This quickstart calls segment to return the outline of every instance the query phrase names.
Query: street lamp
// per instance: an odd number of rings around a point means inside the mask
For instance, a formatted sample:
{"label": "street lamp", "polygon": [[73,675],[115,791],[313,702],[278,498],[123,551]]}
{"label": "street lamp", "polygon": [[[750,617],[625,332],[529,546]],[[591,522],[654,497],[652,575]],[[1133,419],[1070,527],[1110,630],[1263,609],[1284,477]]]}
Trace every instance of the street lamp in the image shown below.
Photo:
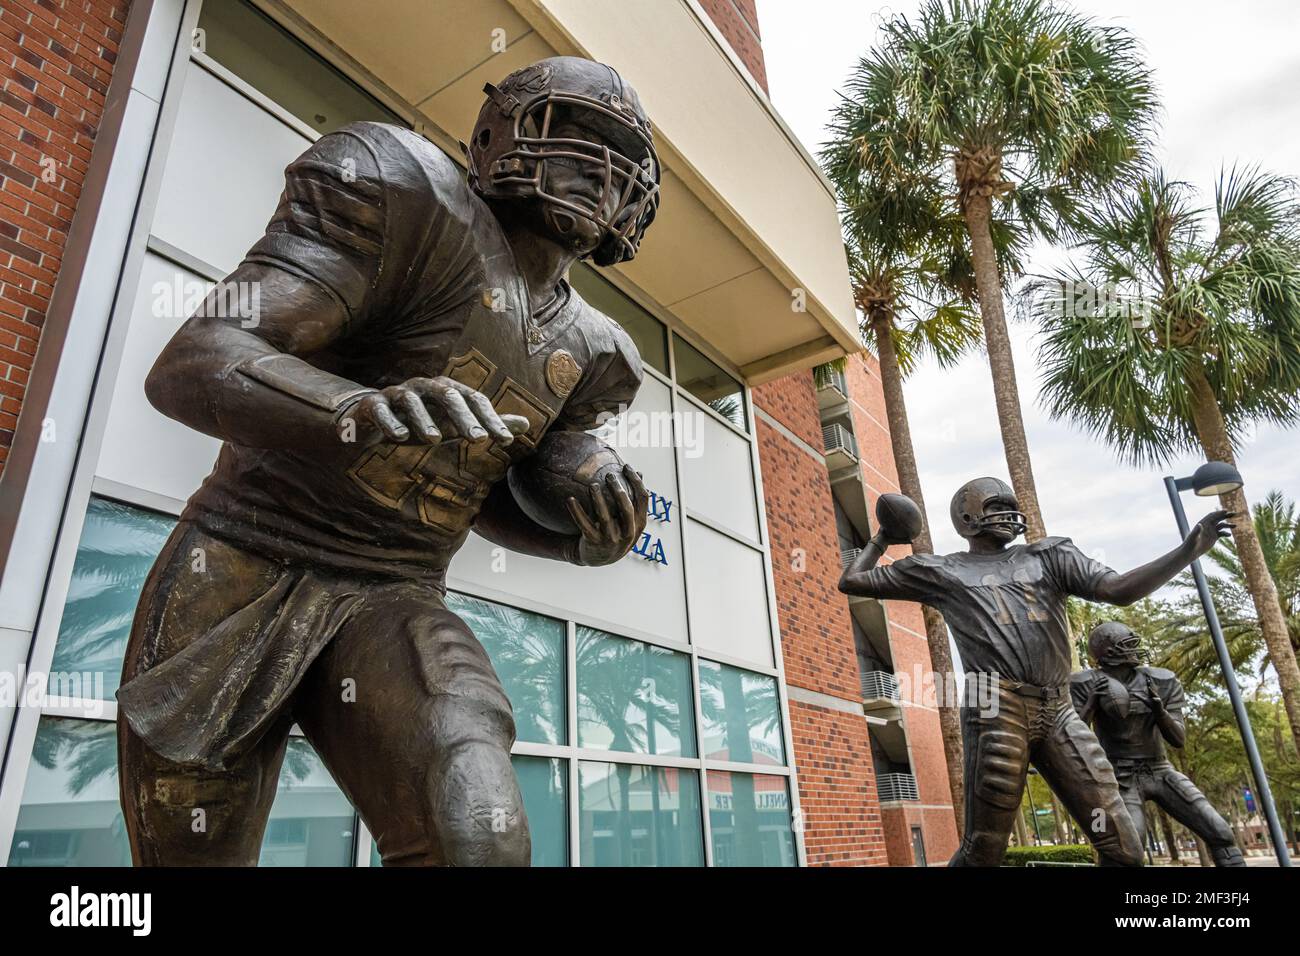
{"label": "street lamp", "polygon": [[[1291,867],[1287,839],[1279,823],[1272,795],[1232,665],[1226,643],[1201,563],[1198,558],[1190,564],[1198,592],[1257,789],[1260,803],[1269,827],[1279,866]],[[1185,538],[1189,533],[1189,523],[1181,501],[1180,493],[1190,489],[1199,497],[1218,496],[1241,488],[1244,482],[1235,467],[1225,462],[1207,462],[1196,469],[1192,476],[1185,478],[1164,477],[1164,481],[1180,533]],[[1242,520],[1251,520],[1251,515],[1245,515]]]}

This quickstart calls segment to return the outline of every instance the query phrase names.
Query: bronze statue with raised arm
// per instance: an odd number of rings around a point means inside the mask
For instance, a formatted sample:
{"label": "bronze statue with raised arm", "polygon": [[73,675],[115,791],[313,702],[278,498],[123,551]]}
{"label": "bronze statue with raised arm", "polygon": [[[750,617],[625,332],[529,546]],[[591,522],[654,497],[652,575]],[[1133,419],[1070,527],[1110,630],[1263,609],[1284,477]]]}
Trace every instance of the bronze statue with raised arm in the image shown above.
{"label": "bronze statue with raised arm", "polygon": [[1153,801],[1204,841],[1217,867],[1240,867],[1246,865],[1228,824],[1194,784],[1170,764],[1164,744],[1181,750],[1186,740],[1183,685],[1172,671],[1142,664],[1140,640],[1130,628],[1119,622],[1105,622],[1092,629],[1088,639],[1089,656],[1095,668],[1072,674],[1070,684],[1073,703],[1083,721],[1091,725],[1114,768],[1123,800],[1139,834],[1146,833],[1144,802]]}
{"label": "bronze statue with raised arm", "polygon": [[843,575],[839,589],[848,594],[925,603],[940,611],[953,634],[967,677],[997,688],[990,707],[978,707],[965,700],[962,709],[966,807],[964,837],[949,866],[997,866],[1002,860],[1032,762],[1088,836],[1104,865],[1142,865],[1142,843],[1122,800],[1113,771],[1095,735],[1072,709],[1068,688],[1071,663],[1066,596],[1124,606],[1152,593],[1228,533],[1229,512],[1217,511],[1203,518],[1176,549],[1139,568],[1121,574],[1084,555],[1067,537],[1048,537],[1032,544],[1012,544],[1027,528],[1012,489],[1000,479],[978,478],[959,488],[949,508],[956,531],[969,542],[969,551],[945,555],[915,554],[876,568],[888,545],[910,542],[921,525],[916,506],[903,496],[883,496],[878,504],[879,531]]}
{"label": "bronze statue with raised arm", "polygon": [[[118,727],[122,804],[136,864],[255,865],[291,726],[297,723],[369,828],[386,865],[528,865],[530,836],[510,753],[516,732],[510,703],[480,641],[444,603],[446,567],[471,530],[514,551],[584,565],[613,564],[636,543],[646,520],[648,493],[631,467],[605,470],[555,507],[578,533],[561,533],[520,505],[504,480],[514,465],[546,452],[548,431],[585,432],[632,401],[643,377],[637,350],[621,326],[583,302],[566,277],[576,259],[608,265],[632,259],[657,210],[660,170],[648,119],[633,89],[605,64],[555,56],[490,84],[467,150],[468,174],[419,134],[387,124],[357,123],[322,137],[288,167],[280,205],[247,257],[168,343],[146,381],[147,397],[160,412],[223,441],[215,469],[190,500],[143,589],[124,664]],[[224,316],[222,289],[256,288],[257,316]]]}

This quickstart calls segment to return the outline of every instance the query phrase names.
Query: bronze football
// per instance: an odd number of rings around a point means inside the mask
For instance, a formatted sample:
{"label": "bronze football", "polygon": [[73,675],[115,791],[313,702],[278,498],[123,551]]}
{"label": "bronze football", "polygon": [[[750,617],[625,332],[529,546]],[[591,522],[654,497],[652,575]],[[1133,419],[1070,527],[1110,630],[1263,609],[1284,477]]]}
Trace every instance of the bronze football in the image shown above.
{"label": "bronze football", "polygon": [[561,534],[576,535],[579,531],[570,514],[566,503],[569,497],[575,497],[584,511],[594,519],[589,488],[592,483],[604,483],[608,474],[621,473],[624,463],[617,453],[600,439],[585,432],[552,431],[544,435],[536,451],[510,468],[507,478],[513,496],[525,514],[540,525]]}
{"label": "bronze football", "polygon": [[922,529],[923,521],[919,508],[908,496],[889,493],[880,495],[877,501],[876,514],[879,529],[890,542],[901,544],[913,541]]}

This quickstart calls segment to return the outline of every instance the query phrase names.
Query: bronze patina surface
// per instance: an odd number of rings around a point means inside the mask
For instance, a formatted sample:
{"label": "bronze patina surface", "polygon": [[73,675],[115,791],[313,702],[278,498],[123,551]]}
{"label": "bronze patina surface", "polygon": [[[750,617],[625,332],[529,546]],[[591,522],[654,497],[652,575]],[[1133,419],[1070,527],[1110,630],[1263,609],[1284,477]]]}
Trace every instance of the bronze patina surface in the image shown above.
{"label": "bronze patina surface", "polygon": [[584,565],[613,564],[637,542],[647,516],[647,492],[631,467],[609,475],[567,506],[582,517],[576,536],[548,531],[519,508],[503,478],[551,430],[585,430],[632,402],[643,376],[637,349],[620,326],[582,301],[565,277],[576,259],[608,265],[633,258],[657,210],[660,171],[647,117],[634,91],[607,65],[556,56],[491,83],[468,149],[468,176],[435,146],[403,127],[360,122],[324,136],[288,167],[282,199],[262,237],[223,284],[254,285],[261,308],[254,318],[223,315],[221,286],[172,338],[146,380],[146,393],[159,411],[223,441],[216,467],[189,502],[145,586],[130,638],[118,700],[122,804],[136,864],[255,865],[290,728],[296,721],[371,831],[386,864],[528,865],[529,829],[510,758],[515,729],[510,704],[480,642],[443,601],[447,564],[472,530],[514,551]]}

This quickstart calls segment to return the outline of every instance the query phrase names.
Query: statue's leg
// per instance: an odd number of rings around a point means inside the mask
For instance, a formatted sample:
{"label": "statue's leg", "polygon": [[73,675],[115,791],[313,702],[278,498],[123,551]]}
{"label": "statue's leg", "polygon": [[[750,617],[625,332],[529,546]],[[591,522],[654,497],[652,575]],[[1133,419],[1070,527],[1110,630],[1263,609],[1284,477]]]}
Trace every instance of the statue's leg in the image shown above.
{"label": "statue's leg", "polygon": [[963,841],[948,866],[998,866],[1002,862],[1015,818],[1020,809],[1029,761],[1029,731],[1024,701],[1005,690],[1000,694],[996,714],[984,715],[974,706],[963,707],[962,720],[964,753],[965,823]]}
{"label": "statue's leg", "polygon": [[[227,771],[206,771],[175,764],[156,754],[121,717],[117,727],[121,803],[133,858],[136,866],[256,865],[267,816],[274,797],[291,721],[283,718]],[[280,573],[279,566],[241,552],[182,522],[172,533],[144,586],[125,655],[122,684],[167,659],[260,596]]]}
{"label": "statue's leg", "polygon": [[1169,766],[1162,770],[1157,770],[1152,797],[1169,815],[1192,831],[1205,842],[1217,867],[1240,867],[1246,865],[1241,851],[1236,844],[1231,828],[1209,801],[1189,779]]}
{"label": "statue's leg", "polygon": [[385,865],[528,866],[530,861],[530,842],[526,814],[509,754],[516,733],[511,707],[485,651],[462,619],[443,607],[437,594],[426,587],[395,585],[371,589],[363,605],[319,657],[299,689],[293,715],[374,836]]}
{"label": "statue's leg", "polygon": [[1102,866],[1141,866],[1143,862],[1142,841],[1121,795],[1114,771],[1094,733],[1080,718],[1067,699],[1060,703],[1053,717],[1051,728],[1035,746],[1034,765],[1096,848]]}

